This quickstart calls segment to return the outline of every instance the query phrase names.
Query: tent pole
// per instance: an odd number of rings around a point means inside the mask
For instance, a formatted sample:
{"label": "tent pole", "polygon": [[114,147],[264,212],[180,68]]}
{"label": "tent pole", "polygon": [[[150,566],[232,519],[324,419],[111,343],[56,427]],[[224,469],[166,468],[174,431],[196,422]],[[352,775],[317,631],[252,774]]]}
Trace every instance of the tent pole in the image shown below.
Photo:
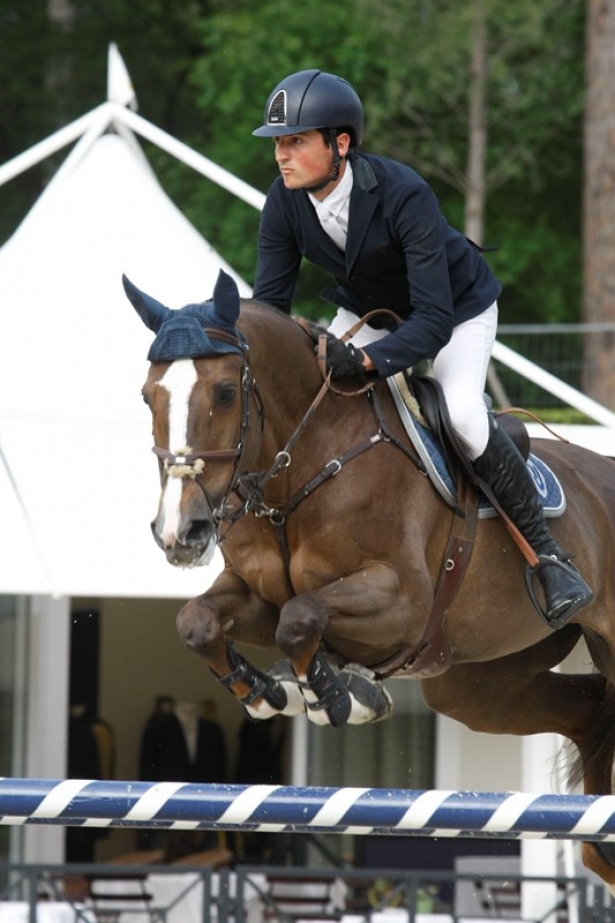
{"label": "tent pole", "polygon": [[258,210],[262,210],[265,200],[265,195],[181,142],[135,113],[116,104],[111,104],[114,111],[114,119],[130,128],[136,133],[142,136],[222,187]]}
{"label": "tent pole", "polygon": [[592,419],[611,429],[615,429],[615,414],[592,399],[559,379],[555,376],[497,340],[493,349],[493,358],[557,397],[563,402],[579,410]]}
{"label": "tent pole", "polygon": [[36,164],[72,142],[85,132],[93,120],[97,117],[100,110],[105,108],[110,104],[104,103],[48,137],[0,166],[0,186],[7,182]]}

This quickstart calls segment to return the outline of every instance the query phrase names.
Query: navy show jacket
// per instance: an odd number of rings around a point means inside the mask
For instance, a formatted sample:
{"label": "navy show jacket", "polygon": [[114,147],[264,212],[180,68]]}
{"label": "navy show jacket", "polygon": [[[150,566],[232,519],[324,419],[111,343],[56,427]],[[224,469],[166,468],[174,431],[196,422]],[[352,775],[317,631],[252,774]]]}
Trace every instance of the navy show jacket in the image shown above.
{"label": "navy show jacket", "polygon": [[272,183],[261,218],[254,297],[289,313],[302,257],[332,274],[338,287],[323,291],[322,297],[361,316],[379,307],[395,311],[404,322],[398,328],[383,320],[383,325],[396,332],[364,348],[381,375],[391,375],[424,359],[433,358],[449,340],[454,326],[481,313],[497,299],[502,289],[477,246],[449,225],[430,186],[412,169],[392,160],[374,155],[353,153],[349,158],[353,171],[346,250],[342,252],[323,230],[305,189],[287,190],[280,176]]}

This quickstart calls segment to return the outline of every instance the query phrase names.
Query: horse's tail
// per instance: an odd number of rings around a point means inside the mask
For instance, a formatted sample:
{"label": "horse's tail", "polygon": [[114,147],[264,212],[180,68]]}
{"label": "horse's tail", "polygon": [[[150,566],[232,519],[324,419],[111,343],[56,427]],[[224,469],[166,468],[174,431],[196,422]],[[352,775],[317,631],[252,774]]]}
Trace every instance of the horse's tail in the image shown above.
{"label": "horse's tail", "polygon": [[578,751],[577,755],[570,765],[568,773],[568,784],[571,789],[583,784],[586,794],[610,794],[612,790],[612,781],[615,750],[615,686],[605,678],[596,674],[594,677],[599,695],[597,706],[588,727],[583,729],[584,733],[582,743],[577,743]]}

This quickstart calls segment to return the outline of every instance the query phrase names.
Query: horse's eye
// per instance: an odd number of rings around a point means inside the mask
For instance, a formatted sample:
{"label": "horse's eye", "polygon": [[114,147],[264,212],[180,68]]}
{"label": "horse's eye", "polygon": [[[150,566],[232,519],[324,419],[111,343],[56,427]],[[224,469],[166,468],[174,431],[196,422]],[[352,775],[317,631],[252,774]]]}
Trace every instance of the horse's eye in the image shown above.
{"label": "horse's eye", "polygon": [[236,385],[232,383],[217,384],[214,390],[214,404],[219,407],[229,407],[234,403],[237,391]]}

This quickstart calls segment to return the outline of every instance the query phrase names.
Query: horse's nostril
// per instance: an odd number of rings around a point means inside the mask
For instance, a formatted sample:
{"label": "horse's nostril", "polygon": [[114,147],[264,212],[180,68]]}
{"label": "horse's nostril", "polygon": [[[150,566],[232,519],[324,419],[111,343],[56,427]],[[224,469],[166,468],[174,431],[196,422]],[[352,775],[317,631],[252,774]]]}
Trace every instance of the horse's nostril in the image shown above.
{"label": "horse's nostril", "polygon": [[193,520],[183,539],[183,543],[188,546],[201,545],[210,539],[212,532],[212,526],[210,522],[206,520]]}

